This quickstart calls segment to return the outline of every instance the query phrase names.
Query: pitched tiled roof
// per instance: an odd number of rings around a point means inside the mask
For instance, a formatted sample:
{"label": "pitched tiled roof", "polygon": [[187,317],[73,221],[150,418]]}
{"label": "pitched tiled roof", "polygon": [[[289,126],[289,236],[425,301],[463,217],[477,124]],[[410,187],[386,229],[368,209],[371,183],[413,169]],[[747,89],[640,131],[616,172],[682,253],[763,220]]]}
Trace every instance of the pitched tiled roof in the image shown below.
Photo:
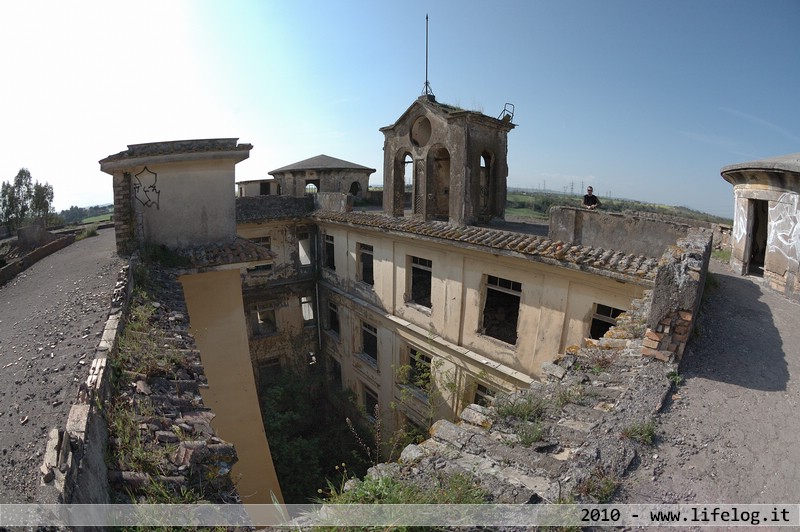
{"label": "pitched tiled roof", "polygon": [[219,139],[206,139],[190,140],[168,141],[129,145],[127,150],[111,155],[98,162],[102,164],[130,158],[147,157],[161,155],[204,152],[219,151],[247,151],[252,149],[252,144],[237,144],[238,138],[221,138]]}
{"label": "pitched tiled roof", "polygon": [[321,222],[330,222],[358,227],[368,227],[429,240],[448,240],[470,247],[497,250],[504,254],[526,257],[538,262],[599,274],[633,283],[649,285],[654,281],[659,260],[606,249],[575,245],[538,236],[475,226],[457,227],[444,222],[431,221],[425,222],[420,219],[392,217],[380,214],[361,212],[342,213],[327,211],[316,211],[311,218]]}
{"label": "pitched tiled roof", "polygon": [[247,239],[237,237],[234,242],[227,244],[212,244],[183,250],[183,254],[189,259],[191,268],[203,269],[242,263],[265,261],[274,259],[277,255],[265,247]]}
{"label": "pitched tiled roof", "polygon": [[321,154],[317,156],[285,166],[275,170],[268,172],[268,174],[273,175],[279,173],[291,171],[312,170],[355,170],[368,171],[374,174],[375,169],[366,167],[361,165]]}
{"label": "pitched tiled roof", "polygon": [[252,196],[236,198],[236,223],[242,223],[259,220],[291,219],[304,217],[314,210],[314,201],[312,196],[299,197],[281,196]]}

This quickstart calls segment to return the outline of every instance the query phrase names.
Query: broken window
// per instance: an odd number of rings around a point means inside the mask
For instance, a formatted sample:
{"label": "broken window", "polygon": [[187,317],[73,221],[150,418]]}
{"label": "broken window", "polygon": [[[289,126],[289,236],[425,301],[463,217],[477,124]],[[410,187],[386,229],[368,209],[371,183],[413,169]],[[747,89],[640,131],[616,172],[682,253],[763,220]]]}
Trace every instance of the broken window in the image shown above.
{"label": "broken window", "polygon": [[275,334],[277,330],[275,311],[274,307],[271,305],[259,305],[251,314],[251,320],[252,324],[253,336],[261,336]]}
{"label": "broken window", "polygon": [[376,367],[378,363],[378,347],[377,328],[365,322],[362,322],[362,353],[366,355],[370,362]]}
{"label": "broken window", "polygon": [[310,296],[302,296],[300,299],[301,309],[305,326],[313,324],[315,319],[314,317],[313,298]]}
{"label": "broken window", "polygon": [[255,237],[250,239],[252,241],[259,244],[264,247],[270,250],[271,250],[271,237],[269,236],[263,236],[259,237]]}
{"label": "broken window", "polygon": [[307,266],[311,264],[311,243],[310,236],[308,232],[298,232],[298,245],[300,265],[303,266]]}
{"label": "broken window", "polygon": [[476,385],[474,401],[473,402],[481,406],[488,407],[493,405],[494,401],[497,391],[481,383],[477,383]]}
{"label": "broken window", "polygon": [[363,386],[363,404],[367,418],[372,422],[376,422],[379,414],[378,398],[375,392],[366,386]]}
{"label": "broken window", "polygon": [[510,344],[516,344],[517,338],[517,326],[521,295],[521,283],[489,275],[487,279],[487,283],[482,330],[484,334]]}
{"label": "broken window", "polygon": [[325,235],[324,258],[325,267],[331,270],[335,270],[335,256],[334,237],[331,235]]}
{"label": "broken window", "polygon": [[409,348],[409,358],[408,363],[409,367],[408,376],[405,383],[414,387],[426,394],[429,392],[432,380],[431,367],[431,356],[414,348]]}
{"label": "broken window", "polygon": [[328,329],[340,335],[340,327],[338,311],[338,306],[332,302],[328,302]]}
{"label": "broken window", "polygon": [[432,261],[427,259],[411,256],[411,293],[410,302],[420,305],[424,307],[431,308],[431,291],[432,269]]}
{"label": "broken window", "polygon": [[616,318],[625,311],[608,306],[597,303],[596,302],[590,329],[590,337],[594,339],[602,338],[610,328],[616,324]]}
{"label": "broken window", "polygon": [[261,264],[251,267],[247,267],[247,272],[252,274],[263,273],[271,271],[273,266],[270,262],[265,264]]}
{"label": "broken window", "polygon": [[358,280],[370,285],[374,285],[373,256],[373,246],[365,244],[357,243],[358,257]]}
{"label": "broken window", "polygon": [[332,379],[336,390],[340,390],[342,387],[342,369],[341,365],[338,360],[331,358],[331,369]]}

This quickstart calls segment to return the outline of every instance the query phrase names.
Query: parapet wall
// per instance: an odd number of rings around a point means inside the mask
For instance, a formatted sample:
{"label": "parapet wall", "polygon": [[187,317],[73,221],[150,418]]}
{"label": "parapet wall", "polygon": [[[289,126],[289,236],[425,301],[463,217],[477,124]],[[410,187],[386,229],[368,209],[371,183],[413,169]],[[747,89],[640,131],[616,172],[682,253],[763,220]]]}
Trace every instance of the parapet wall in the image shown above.
{"label": "parapet wall", "polygon": [[713,232],[709,229],[691,228],[686,236],[667,248],[660,259],[652,294],[651,309],[643,342],[642,354],[664,360],[681,359],[700,306],[711,253]]}
{"label": "parapet wall", "polygon": [[691,227],[687,224],[666,220],[627,214],[609,213],[564,206],[553,206],[549,212],[549,239],[605,249],[611,249],[631,254],[657,257],[661,255],[664,249],[686,235]]}

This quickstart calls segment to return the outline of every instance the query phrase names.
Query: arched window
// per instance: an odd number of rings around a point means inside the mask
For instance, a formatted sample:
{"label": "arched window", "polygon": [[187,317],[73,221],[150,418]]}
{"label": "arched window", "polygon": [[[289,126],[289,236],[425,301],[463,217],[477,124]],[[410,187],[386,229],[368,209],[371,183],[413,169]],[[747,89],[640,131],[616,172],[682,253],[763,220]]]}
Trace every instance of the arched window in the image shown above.
{"label": "arched window", "polygon": [[318,190],[317,186],[313,183],[308,183],[305,188],[305,194],[308,195],[312,195],[317,194]]}

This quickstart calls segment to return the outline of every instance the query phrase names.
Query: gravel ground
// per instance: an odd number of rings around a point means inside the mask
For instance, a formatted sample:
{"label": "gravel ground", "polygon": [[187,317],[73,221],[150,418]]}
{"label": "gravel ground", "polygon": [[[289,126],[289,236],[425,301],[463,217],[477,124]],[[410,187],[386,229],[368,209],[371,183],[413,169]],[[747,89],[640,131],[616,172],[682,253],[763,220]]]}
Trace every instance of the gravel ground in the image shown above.
{"label": "gravel ground", "polygon": [[660,416],[657,445],[625,482],[619,502],[636,503],[797,503],[800,490],[800,415],[800,305],[769,291],[762,280],[733,276],[725,265],[712,260],[711,270],[720,285],[706,294],[706,301],[699,320],[699,335],[691,340],[680,367],[684,380]]}
{"label": "gravel ground", "polygon": [[33,501],[39,480],[39,470],[48,432],[51,428],[64,426],[70,408],[75,399],[79,385],[86,377],[109,312],[112,291],[123,262],[115,253],[114,229],[100,230],[98,236],[77,242],[40,261],[0,288],[0,503],[25,503]]}

